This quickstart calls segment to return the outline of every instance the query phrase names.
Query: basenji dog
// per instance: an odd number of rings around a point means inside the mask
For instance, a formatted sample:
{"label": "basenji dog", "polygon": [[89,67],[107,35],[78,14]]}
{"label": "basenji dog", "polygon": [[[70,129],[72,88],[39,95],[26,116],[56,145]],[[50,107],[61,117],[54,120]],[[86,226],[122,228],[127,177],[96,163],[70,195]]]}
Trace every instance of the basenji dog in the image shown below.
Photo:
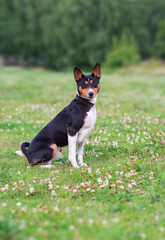
{"label": "basenji dog", "polygon": [[[15,152],[19,155],[22,155],[26,157],[30,166],[37,165],[50,165],[52,160],[61,157],[61,149],[68,145],[69,147],[68,155],[68,159],[71,163],[74,168],[77,168],[81,166],[87,166],[87,164],[83,162],[83,155],[84,141],[90,133],[96,122],[96,109],[95,105],[98,93],[100,89],[100,85],[99,81],[101,77],[101,69],[98,63],[94,66],[92,73],[88,75],[84,75],[80,69],[76,67],[74,69],[74,77],[77,84],[77,91],[76,96],[71,103],[60,112],[56,116],[53,120],[48,123],[37,135],[31,142],[24,142],[20,144],[21,151]],[[76,145],[78,145],[78,153],[77,151],[78,165],[76,159]]]}

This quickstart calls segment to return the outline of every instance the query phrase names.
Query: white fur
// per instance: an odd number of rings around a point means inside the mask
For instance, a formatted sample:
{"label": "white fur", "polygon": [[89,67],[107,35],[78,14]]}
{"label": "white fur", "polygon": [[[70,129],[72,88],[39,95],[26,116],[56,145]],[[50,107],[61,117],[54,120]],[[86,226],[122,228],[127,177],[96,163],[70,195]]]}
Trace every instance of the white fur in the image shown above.
{"label": "white fur", "polygon": [[16,154],[20,156],[25,157],[23,153],[21,152],[23,151],[18,151],[20,150],[14,152],[16,153]]}
{"label": "white fur", "polygon": [[84,141],[90,133],[96,122],[96,109],[95,105],[89,110],[91,111],[87,112],[87,117],[85,119],[84,125],[82,127],[79,131],[78,134],[77,143],[79,144],[83,142],[84,142]]}
{"label": "white fur", "polygon": [[76,158],[76,146],[77,138],[77,134],[74,136],[72,136],[68,135],[68,142],[69,150],[68,159],[71,163],[74,168],[78,168],[79,166],[77,165]]}
{"label": "white fur", "polygon": [[41,168],[49,168],[49,169],[53,167],[54,167],[54,165],[48,164],[46,165],[40,165]]}
{"label": "white fur", "polygon": [[87,167],[87,164],[83,162],[83,156],[84,142],[83,142],[79,144],[78,145],[78,153],[77,151],[78,159],[78,163],[80,166],[84,166]]}
{"label": "white fur", "polygon": [[[69,150],[68,159],[71,163],[74,168],[78,168],[80,166],[87,166],[87,164],[83,162],[83,156],[84,142],[90,133],[96,122],[96,109],[95,105],[89,110],[91,111],[87,112],[87,116],[85,119],[84,125],[82,127],[79,131],[75,136],[72,136],[68,135],[68,142]],[[58,148],[58,151],[55,156],[54,159],[57,159],[62,158],[62,155],[60,151],[62,149]],[[41,165],[41,167],[45,168],[47,167],[49,168],[54,165],[51,165],[51,161],[49,161],[48,165]],[[76,144],[78,144],[78,151],[77,153],[78,157],[78,161],[79,165],[77,164],[76,159]],[[90,100],[91,103],[95,104],[96,100],[97,100],[97,96],[96,96],[91,99]],[[20,156],[24,156],[24,154],[20,151],[16,151],[15,153]],[[77,93],[79,96],[78,92]]]}
{"label": "white fur", "polygon": [[84,142],[86,138],[87,138],[90,133],[96,122],[96,109],[95,105],[94,105],[87,114],[87,116],[85,120],[84,124],[78,133],[77,143],[78,145],[78,161],[80,166],[87,166],[87,164],[83,162],[83,154]]}
{"label": "white fur", "polygon": [[[85,98],[78,93],[78,90],[76,90],[77,95],[82,96],[80,97],[88,100],[88,101],[94,104],[95,104],[97,99],[97,95],[92,98]],[[92,91],[93,91],[93,90],[92,89]]]}
{"label": "white fur", "polygon": [[82,127],[79,131],[75,136],[70,136],[68,135],[69,156],[68,157],[69,160],[75,169],[79,167],[77,164],[76,159],[76,144],[78,144],[78,153],[77,151],[78,158],[78,162],[80,166],[87,166],[87,164],[83,162],[83,155],[84,141],[88,136],[90,133],[96,122],[96,110],[95,105],[94,105],[87,114],[87,116],[85,119],[84,125]]}

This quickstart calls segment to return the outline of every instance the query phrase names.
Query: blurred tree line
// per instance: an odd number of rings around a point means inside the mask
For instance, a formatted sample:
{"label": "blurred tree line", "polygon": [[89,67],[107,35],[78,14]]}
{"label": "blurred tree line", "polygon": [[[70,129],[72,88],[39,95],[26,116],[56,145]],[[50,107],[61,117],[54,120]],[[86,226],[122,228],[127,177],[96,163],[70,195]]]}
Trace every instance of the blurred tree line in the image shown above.
{"label": "blurred tree line", "polygon": [[16,55],[25,59],[34,59],[43,65],[50,68],[59,69],[77,65],[81,67],[85,67],[93,65],[97,62],[103,63],[107,67],[121,66],[130,62],[153,57],[165,58],[165,0],[91,0],[87,1],[83,0],[0,0],[0,54],[5,56],[10,55]]}

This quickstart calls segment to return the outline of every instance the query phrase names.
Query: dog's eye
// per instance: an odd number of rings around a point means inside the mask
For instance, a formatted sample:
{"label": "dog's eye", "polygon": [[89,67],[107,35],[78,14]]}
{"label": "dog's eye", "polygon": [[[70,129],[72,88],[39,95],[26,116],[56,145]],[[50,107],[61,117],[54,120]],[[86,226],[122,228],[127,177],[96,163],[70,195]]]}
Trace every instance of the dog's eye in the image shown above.
{"label": "dog's eye", "polygon": [[88,82],[86,81],[84,82],[83,82],[81,86],[83,87],[81,88],[86,88],[88,84]]}
{"label": "dog's eye", "polygon": [[93,81],[91,85],[92,85],[92,88],[97,88],[97,83]]}

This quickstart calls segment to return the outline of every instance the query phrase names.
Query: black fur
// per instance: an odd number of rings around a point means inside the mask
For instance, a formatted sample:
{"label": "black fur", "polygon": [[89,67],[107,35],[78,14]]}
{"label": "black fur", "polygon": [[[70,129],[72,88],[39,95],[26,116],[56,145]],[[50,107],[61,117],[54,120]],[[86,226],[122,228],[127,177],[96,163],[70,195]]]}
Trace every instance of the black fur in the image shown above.
{"label": "black fur", "polygon": [[30,164],[34,165],[35,164],[39,162],[49,161],[52,157],[52,152],[53,150],[49,147],[50,145],[55,143],[58,147],[63,147],[67,145],[68,145],[68,134],[72,136],[74,136],[80,129],[83,126],[85,117],[87,112],[93,107],[93,104],[77,95],[75,99],[66,107],[59,113],[58,113],[56,117],[44,127],[32,141],[31,143],[25,142],[21,144],[21,149],[27,158]]}
{"label": "black fur", "polygon": [[[92,74],[88,75],[83,75],[82,77],[78,82],[77,84],[78,90],[81,85],[82,89],[91,88],[98,88],[99,80],[97,77]],[[91,85],[90,81],[87,80],[93,80],[93,82]],[[85,84],[86,81],[88,81],[88,84]],[[79,93],[79,90],[78,91]]]}
{"label": "black fur", "polygon": [[[76,98],[66,107],[59,113],[58,113],[56,117],[43,128],[32,141],[31,143],[27,142],[23,142],[21,145],[21,149],[23,153],[26,157],[30,165],[34,165],[42,162],[47,162],[51,160],[53,155],[53,150],[50,146],[55,143],[57,147],[63,147],[68,145],[68,134],[73,137],[81,129],[84,123],[84,120],[87,114],[93,106],[94,104],[90,102],[90,96],[88,100],[83,98],[79,95],[76,95]],[[81,85],[83,89],[87,87],[90,88],[97,88],[99,83],[99,78],[92,73],[91,75],[84,75],[80,73],[81,76],[79,80],[77,75],[77,91]],[[94,80],[92,84],[88,81],[88,86],[84,84],[84,80]]]}

